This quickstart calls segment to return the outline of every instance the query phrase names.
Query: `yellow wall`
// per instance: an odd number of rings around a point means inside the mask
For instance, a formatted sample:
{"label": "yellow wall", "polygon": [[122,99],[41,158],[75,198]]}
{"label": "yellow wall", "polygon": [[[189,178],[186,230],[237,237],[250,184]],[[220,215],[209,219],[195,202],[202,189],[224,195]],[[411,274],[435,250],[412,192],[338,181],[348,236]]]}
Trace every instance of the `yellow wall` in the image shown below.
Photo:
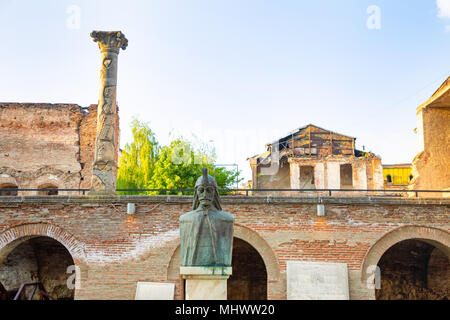
{"label": "yellow wall", "polygon": [[[410,180],[409,178],[411,174],[411,169],[410,167],[404,168],[405,167],[401,168],[383,168],[383,177],[386,184],[399,185],[406,185],[408,184]],[[387,176],[390,175],[392,179],[392,183],[388,183],[387,180]]]}

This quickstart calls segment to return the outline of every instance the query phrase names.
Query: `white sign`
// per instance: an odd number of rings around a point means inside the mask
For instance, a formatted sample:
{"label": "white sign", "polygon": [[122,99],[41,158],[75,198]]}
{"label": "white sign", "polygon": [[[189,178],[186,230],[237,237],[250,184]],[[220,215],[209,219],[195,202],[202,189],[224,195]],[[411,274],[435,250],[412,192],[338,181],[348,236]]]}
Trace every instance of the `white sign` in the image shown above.
{"label": "white sign", "polygon": [[348,273],[347,264],[343,263],[309,262],[293,261],[287,261],[287,296],[288,300],[349,300]]}
{"label": "white sign", "polygon": [[137,285],[135,300],[174,300],[174,292],[175,284],[171,283],[146,282],[145,282],[138,282]]}

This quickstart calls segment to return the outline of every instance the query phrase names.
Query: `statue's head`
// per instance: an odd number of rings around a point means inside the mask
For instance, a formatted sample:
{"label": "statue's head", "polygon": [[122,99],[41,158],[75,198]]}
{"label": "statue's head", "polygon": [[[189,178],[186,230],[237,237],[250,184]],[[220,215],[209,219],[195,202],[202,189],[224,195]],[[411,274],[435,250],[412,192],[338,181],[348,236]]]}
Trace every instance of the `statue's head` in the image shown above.
{"label": "statue's head", "polygon": [[213,207],[218,210],[222,210],[219,197],[217,184],[214,178],[207,174],[207,168],[203,168],[203,174],[197,180],[195,185],[195,189],[193,205],[193,210],[196,210],[200,205],[204,206]]}

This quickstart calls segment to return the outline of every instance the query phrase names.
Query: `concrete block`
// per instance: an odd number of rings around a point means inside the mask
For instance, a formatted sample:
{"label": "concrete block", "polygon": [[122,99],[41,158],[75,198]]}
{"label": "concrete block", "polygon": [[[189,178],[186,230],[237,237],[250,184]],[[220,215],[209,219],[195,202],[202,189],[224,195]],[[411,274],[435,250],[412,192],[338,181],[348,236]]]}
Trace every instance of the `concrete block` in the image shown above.
{"label": "concrete block", "polygon": [[171,283],[146,282],[145,282],[138,282],[137,285],[135,300],[174,300],[174,294],[175,284]]}

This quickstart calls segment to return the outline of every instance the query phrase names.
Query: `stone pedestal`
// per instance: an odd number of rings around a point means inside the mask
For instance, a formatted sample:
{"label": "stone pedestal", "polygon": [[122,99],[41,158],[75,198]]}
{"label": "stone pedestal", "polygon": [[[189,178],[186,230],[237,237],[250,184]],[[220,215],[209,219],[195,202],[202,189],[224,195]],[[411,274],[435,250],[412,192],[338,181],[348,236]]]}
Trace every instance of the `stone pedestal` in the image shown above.
{"label": "stone pedestal", "polygon": [[186,282],[185,289],[185,300],[227,300],[227,280],[232,273],[232,267],[180,267],[180,273]]}

